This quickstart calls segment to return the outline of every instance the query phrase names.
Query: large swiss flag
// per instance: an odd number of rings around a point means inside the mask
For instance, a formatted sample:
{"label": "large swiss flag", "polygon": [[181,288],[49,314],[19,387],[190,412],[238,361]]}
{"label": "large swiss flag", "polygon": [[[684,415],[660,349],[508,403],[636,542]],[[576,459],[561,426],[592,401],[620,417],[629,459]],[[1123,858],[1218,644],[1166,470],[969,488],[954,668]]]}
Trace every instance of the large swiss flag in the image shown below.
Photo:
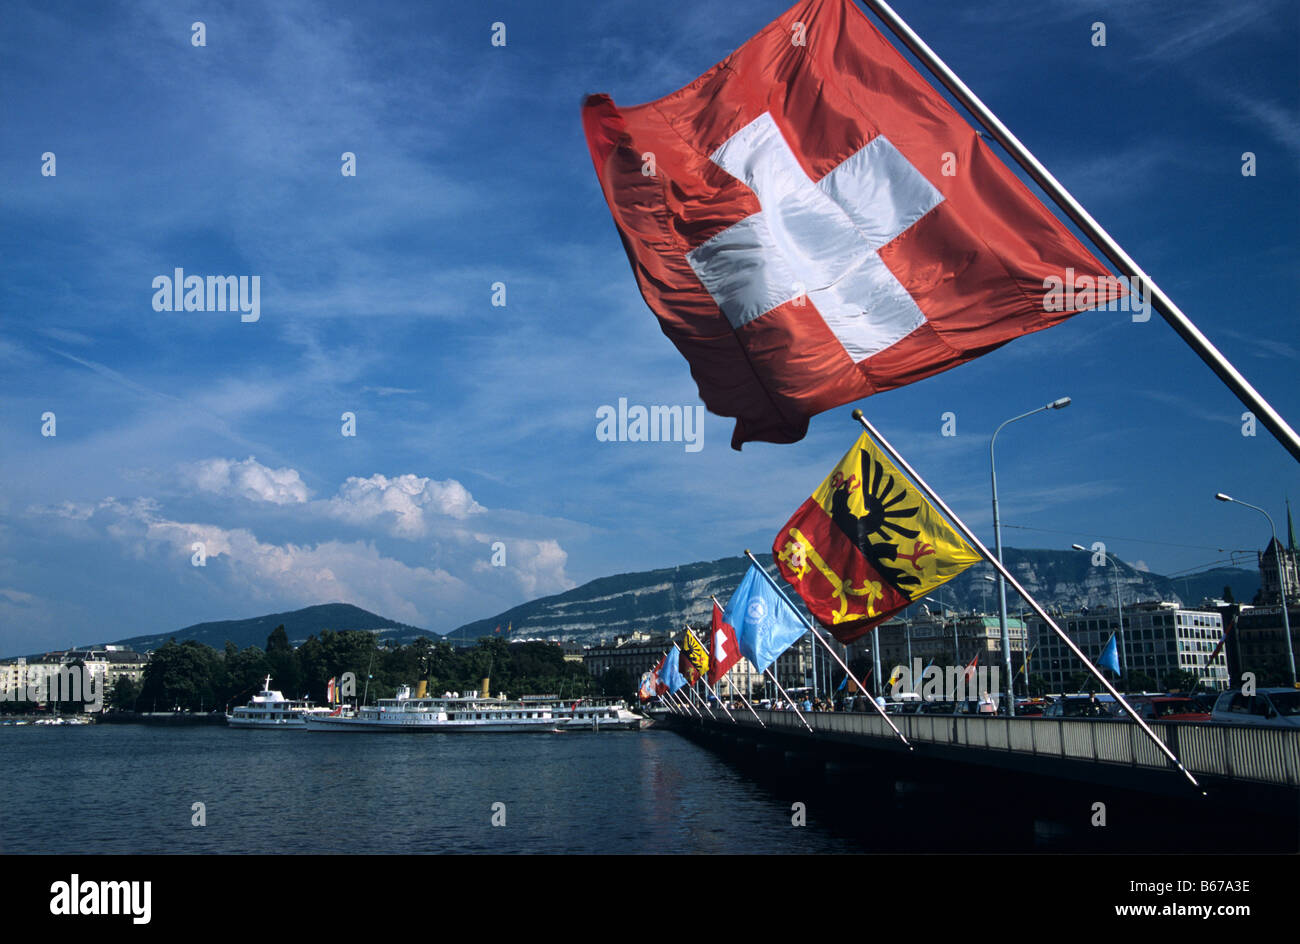
{"label": "large swiss flag", "polygon": [[1107,271],[987,147],[978,135],[848,0],[805,0],[684,89],[650,103],[621,109],[606,95],[589,96],[583,107],[584,126],[593,162],[644,298],[687,361],[709,411],[737,418],[732,447],[751,441],[794,442],[803,437],[812,414],[946,370],[1119,294],[1085,295],[1072,311],[1045,311],[1045,279],[1098,279]]}

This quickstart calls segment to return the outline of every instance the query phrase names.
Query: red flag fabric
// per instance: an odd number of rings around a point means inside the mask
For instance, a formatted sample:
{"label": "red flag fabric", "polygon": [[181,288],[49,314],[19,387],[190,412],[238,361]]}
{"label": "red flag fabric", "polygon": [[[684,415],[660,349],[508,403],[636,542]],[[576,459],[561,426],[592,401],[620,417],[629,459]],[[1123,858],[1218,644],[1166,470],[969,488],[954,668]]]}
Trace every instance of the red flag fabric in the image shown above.
{"label": "red flag fabric", "polygon": [[931,376],[1127,292],[1042,204],[849,0],[803,0],[690,85],[652,103],[620,108],[605,94],[587,98],[582,119],[593,163],[643,296],[688,363],[709,411],[736,419],[732,447],[748,441],[793,442],[804,437],[810,415]]}
{"label": "red flag fabric", "polygon": [[715,601],[713,606],[710,648],[710,664],[708,672],[709,682],[715,686],[742,657],[740,651],[734,628],[724,621],[722,608]]}
{"label": "red flag fabric", "polygon": [[690,660],[684,651],[680,651],[678,658],[678,669],[689,685],[693,685],[698,681],[699,675],[699,671]]}
{"label": "red flag fabric", "polygon": [[978,651],[965,669],[964,674],[964,681],[970,681],[972,677],[975,673],[978,665],[979,654]]}
{"label": "red flag fabric", "polygon": [[1207,667],[1213,665],[1214,661],[1223,649],[1229,634],[1235,627],[1236,617],[1234,613],[1229,619],[1221,637],[1206,662]]}
{"label": "red flag fabric", "polygon": [[665,664],[667,656],[665,654],[661,659],[654,671],[654,686],[656,695],[663,695],[668,693],[668,687],[662,683],[660,674]]}

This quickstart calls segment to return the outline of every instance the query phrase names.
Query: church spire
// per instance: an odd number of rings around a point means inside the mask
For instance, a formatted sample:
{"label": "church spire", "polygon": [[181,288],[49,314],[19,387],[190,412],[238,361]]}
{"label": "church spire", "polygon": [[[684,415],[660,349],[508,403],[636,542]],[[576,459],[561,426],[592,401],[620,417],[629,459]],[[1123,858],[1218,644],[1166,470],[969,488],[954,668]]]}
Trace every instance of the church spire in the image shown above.
{"label": "church spire", "polygon": [[1292,517],[1291,508],[1289,502],[1289,498],[1286,499],[1287,513],[1288,550],[1294,553],[1297,549],[1294,527]]}

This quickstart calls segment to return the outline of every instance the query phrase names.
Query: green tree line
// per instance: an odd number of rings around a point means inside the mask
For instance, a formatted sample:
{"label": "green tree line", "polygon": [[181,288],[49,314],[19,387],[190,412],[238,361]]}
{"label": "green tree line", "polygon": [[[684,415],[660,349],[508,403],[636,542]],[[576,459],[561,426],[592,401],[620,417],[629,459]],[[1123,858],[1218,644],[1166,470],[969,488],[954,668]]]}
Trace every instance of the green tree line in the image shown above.
{"label": "green tree line", "polygon": [[504,691],[511,697],[528,694],[554,694],[569,698],[601,693],[627,696],[618,679],[608,680],[621,690],[609,691],[593,680],[582,663],[566,662],[558,645],[542,642],[509,643],[500,638],[482,638],[474,647],[455,647],[445,641],[419,639],[406,646],[378,645],[373,634],[361,631],[323,631],[295,648],[289,644],[283,625],[271,632],[265,648],[249,647],[242,650],[229,641],[222,652],[190,639],[178,644],[172,639],[153,653],[138,689],[123,678],[109,697],[113,708],[151,711],[228,709],[245,703],[262,688],[265,676],[272,676],[271,686],[292,699],[306,697],[323,704],[329,679],[355,673],[358,699],[368,692],[367,700],[394,696],[399,686],[428,678],[430,693],[477,690],[483,678],[491,679],[491,694]]}

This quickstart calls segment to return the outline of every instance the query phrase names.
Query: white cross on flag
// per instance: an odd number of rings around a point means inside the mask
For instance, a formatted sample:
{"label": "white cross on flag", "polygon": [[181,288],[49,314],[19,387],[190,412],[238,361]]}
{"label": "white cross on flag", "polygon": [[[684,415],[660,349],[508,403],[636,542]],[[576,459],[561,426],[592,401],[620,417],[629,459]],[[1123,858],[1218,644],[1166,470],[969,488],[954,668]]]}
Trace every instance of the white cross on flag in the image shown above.
{"label": "white cross on flag", "polygon": [[742,657],[734,628],[725,622],[722,609],[715,600],[713,607],[711,630],[711,651],[712,657],[708,672],[708,680],[715,686]]}
{"label": "white cross on flag", "polygon": [[[620,109],[604,94],[588,97],[582,115],[593,162],[643,295],[666,333],[688,360],[706,406],[716,414],[735,417],[734,448],[748,441],[793,442],[803,437],[812,414],[941,372],[1123,293],[1102,266],[987,147],[978,135],[847,0],[804,0],[692,84],[656,102]],[[1105,291],[1079,293],[1074,310],[1045,310],[1046,280],[1072,278],[1080,285],[1106,285]]]}

